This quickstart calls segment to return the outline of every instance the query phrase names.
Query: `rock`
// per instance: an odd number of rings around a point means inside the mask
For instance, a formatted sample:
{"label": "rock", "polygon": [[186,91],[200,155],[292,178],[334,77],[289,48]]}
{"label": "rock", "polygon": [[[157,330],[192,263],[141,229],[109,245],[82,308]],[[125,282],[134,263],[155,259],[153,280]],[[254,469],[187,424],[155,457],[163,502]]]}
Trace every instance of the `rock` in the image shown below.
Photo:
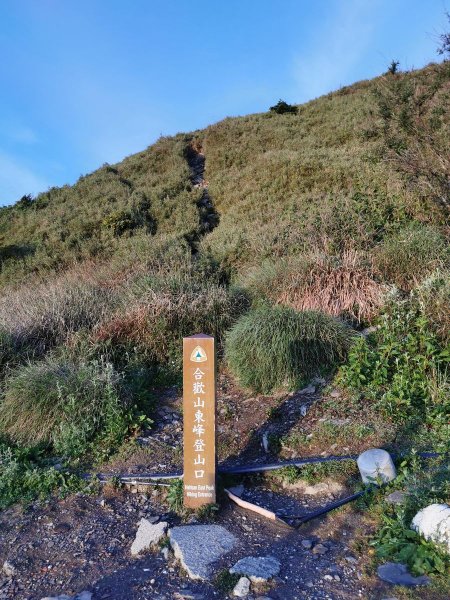
{"label": "rock", "polygon": [[161,553],[165,560],[168,560],[169,556],[169,549],[167,547],[163,547],[165,548],[162,548]]}
{"label": "rock", "polygon": [[300,409],[300,413],[302,417],[306,416],[306,415],[308,411],[308,406],[306,405],[301,405]]}
{"label": "rock", "polygon": [[424,575],[417,577],[412,576],[404,564],[388,562],[378,567],[377,572],[379,578],[386,582],[394,585],[413,586],[418,586],[427,585],[430,581],[428,577]]}
{"label": "rock", "polygon": [[243,484],[239,484],[239,485],[229,488],[228,489],[231,493],[238,497],[242,497],[243,494],[245,489]]}
{"label": "rock", "polygon": [[355,557],[348,555],[350,556],[346,556],[345,559],[346,561],[352,564],[356,564],[358,561]]}
{"label": "rock", "polygon": [[233,595],[240,598],[244,598],[247,597],[250,591],[250,580],[246,577],[241,577],[237,583],[233,590]]}
{"label": "rock", "polygon": [[259,557],[250,557],[241,558],[229,571],[232,574],[237,574],[246,576],[254,583],[262,583],[267,581],[278,574],[280,572],[281,564],[277,559],[271,556]]}
{"label": "rock", "polygon": [[340,391],[335,389],[330,393],[330,397],[333,398],[339,398],[341,395]]}
{"label": "rock", "polygon": [[304,549],[309,550],[312,548],[313,544],[312,540],[306,539],[305,539],[301,541],[301,544]]}
{"label": "rock", "polygon": [[3,564],[2,570],[4,574],[8,577],[13,577],[16,573],[16,569],[14,565],[10,562],[6,560]]}
{"label": "rock", "polygon": [[324,378],[320,377],[316,377],[310,382],[314,385],[320,385],[322,386],[326,384],[326,380]]}
{"label": "rock", "polygon": [[191,579],[208,579],[211,570],[210,565],[223,555],[233,549],[237,543],[237,539],[223,527],[218,525],[195,525],[191,526],[179,526],[169,530],[169,539],[176,558],[180,560],[182,566],[186,571]]}
{"label": "rock", "polygon": [[270,449],[269,447],[269,443],[268,432],[264,432],[262,436],[262,445],[265,452],[268,453]]}
{"label": "rock", "polygon": [[307,495],[314,496],[328,494],[337,494],[341,493],[344,489],[343,485],[337,482],[333,481],[322,482],[312,485],[303,480],[299,480],[294,483],[283,482],[281,486],[285,489],[298,490]]}
{"label": "rock", "polygon": [[83,591],[73,596],[69,596],[64,594],[62,595],[47,597],[42,598],[41,600],[91,600],[92,598],[92,593],[88,591]]}
{"label": "rock", "polygon": [[310,394],[314,394],[316,390],[315,386],[314,386],[310,384],[305,388],[297,392],[299,395]]}
{"label": "rock", "polygon": [[421,510],[416,514],[412,522],[411,527],[422,535],[427,539],[443,545],[450,554],[450,506],[446,504],[432,504]]}
{"label": "rock", "polygon": [[314,485],[305,485],[303,491],[306,495],[310,495],[314,496],[327,493],[328,494],[338,493],[342,491],[343,487],[342,485],[336,482],[321,482]]}
{"label": "rock", "polygon": [[405,492],[397,490],[387,496],[386,496],[385,500],[387,503],[396,505],[400,505],[404,503],[407,495]]}
{"label": "rock", "polygon": [[313,554],[322,555],[326,554],[328,552],[328,548],[324,545],[320,543],[316,544],[318,545],[315,545],[312,551]]}
{"label": "rock", "polygon": [[142,518],[139,524],[135,539],[131,547],[131,553],[134,557],[143,551],[148,549],[158,543],[167,531],[168,523],[163,521],[155,524],[152,524],[149,520]]}

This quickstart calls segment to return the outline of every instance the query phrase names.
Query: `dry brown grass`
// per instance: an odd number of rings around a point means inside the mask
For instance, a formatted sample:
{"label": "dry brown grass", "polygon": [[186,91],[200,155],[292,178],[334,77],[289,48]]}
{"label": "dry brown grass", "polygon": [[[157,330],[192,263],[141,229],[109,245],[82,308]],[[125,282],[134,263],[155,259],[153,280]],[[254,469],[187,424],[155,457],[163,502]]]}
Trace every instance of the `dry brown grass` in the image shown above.
{"label": "dry brown grass", "polygon": [[336,259],[319,252],[282,261],[275,266],[266,266],[251,274],[249,285],[268,296],[277,303],[290,306],[300,311],[309,310],[318,310],[336,317],[350,317],[360,322],[368,322],[376,315],[383,301],[386,288],[374,279],[370,265],[366,264],[362,255],[354,250],[343,251],[342,258]]}

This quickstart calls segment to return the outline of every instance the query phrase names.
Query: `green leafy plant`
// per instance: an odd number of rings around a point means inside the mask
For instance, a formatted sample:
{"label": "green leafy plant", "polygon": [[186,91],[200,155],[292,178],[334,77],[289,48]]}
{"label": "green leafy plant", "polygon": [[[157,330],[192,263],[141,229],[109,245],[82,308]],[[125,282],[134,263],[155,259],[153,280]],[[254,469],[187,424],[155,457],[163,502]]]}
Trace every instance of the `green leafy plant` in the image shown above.
{"label": "green leafy plant", "polygon": [[182,479],[176,479],[171,482],[168,490],[167,499],[169,506],[174,512],[179,513],[183,513],[183,508],[184,488]]}
{"label": "green leafy plant", "polygon": [[42,449],[38,448],[22,448],[0,439],[0,508],[4,508],[15,502],[29,502],[37,498],[45,498],[54,493],[63,496],[78,491],[88,491],[95,488],[95,482],[87,482],[69,471],[48,464]]}
{"label": "green leafy plant", "polygon": [[214,581],[215,587],[221,592],[225,594],[229,594],[233,589],[239,580],[241,575],[237,574],[231,574],[228,569],[222,569],[217,575]]}
{"label": "green leafy plant", "polygon": [[381,559],[393,560],[408,565],[413,573],[417,575],[427,574],[436,572],[442,574],[446,573],[449,563],[448,556],[432,542],[426,540],[404,523],[402,517],[398,514],[394,516],[382,514],[382,526],[378,532],[376,537],[372,544],[376,549],[377,556]]}
{"label": "green leafy plant", "polygon": [[[441,417],[445,420],[450,408],[449,402],[436,400],[443,392],[447,380],[446,367],[449,361],[449,354],[440,344],[439,340],[430,328],[420,306],[413,300],[401,301],[397,298],[380,320],[379,327],[368,341],[361,339],[357,341],[350,351],[347,364],[341,368],[338,378],[338,382],[376,402],[378,406],[387,416],[403,421],[423,418],[432,428]],[[439,378],[442,383],[434,385]]]}

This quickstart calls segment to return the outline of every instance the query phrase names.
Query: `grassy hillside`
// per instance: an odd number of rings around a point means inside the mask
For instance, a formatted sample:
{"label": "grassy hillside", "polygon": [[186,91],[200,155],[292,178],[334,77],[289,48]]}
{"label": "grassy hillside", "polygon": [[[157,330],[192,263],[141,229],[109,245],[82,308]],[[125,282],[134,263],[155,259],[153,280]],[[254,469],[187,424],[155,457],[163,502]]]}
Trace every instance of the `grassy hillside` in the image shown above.
{"label": "grassy hillside", "polygon": [[[81,178],[75,185],[55,188],[0,211],[0,506],[62,487],[66,492],[84,487],[76,472],[133,446],[131,438],[150,425],[162,388],[180,381],[181,337],[200,331],[217,336],[221,371],[232,377],[235,386],[266,393],[296,389],[319,375],[340,388],[340,393],[321,405],[322,414],[341,422],[351,417],[351,424],[333,428],[319,421],[313,433],[300,429],[274,445],[282,457],[284,445],[292,452],[309,453],[361,449],[362,440],[398,451],[420,448],[448,451],[450,407],[449,379],[450,299],[448,234],[450,187],[450,62],[417,71],[387,75],[338,90],[282,115],[273,111],[225,120],[200,131],[162,139],[144,151]],[[448,480],[438,468],[440,486],[426,485],[440,502],[448,499]],[[407,528],[405,512],[396,516],[396,541]],[[373,333],[366,339],[359,332],[371,324]],[[430,564],[442,564],[430,549]],[[405,487],[412,473],[404,466]],[[390,545],[386,555],[396,556]],[[64,471],[51,467],[57,461]]]}

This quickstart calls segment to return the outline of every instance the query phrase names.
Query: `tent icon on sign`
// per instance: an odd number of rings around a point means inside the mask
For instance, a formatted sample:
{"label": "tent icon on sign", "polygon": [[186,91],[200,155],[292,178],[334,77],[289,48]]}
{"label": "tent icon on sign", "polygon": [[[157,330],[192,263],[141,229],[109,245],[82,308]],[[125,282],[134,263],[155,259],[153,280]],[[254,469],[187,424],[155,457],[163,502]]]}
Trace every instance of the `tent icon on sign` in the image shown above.
{"label": "tent icon on sign", "polygon": [[191,361],[199,363],[204,362],[207,360],[207,356],[205,351],[202,347],[198,346],[196,347],[195,347],[191,354],[190,359]]}

